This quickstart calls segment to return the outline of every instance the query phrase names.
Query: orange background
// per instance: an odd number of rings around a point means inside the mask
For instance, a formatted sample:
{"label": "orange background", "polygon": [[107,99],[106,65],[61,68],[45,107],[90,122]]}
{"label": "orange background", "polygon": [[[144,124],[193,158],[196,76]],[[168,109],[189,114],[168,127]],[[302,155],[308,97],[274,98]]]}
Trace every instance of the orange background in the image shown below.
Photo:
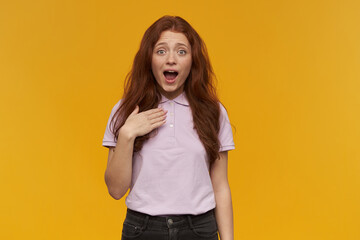
{"label": "orange background", "polygon": [[205,40],[218,81],[219,96],[228,110],[230,119],[236,128],[234,135],[236,150],[229,153],[229,175],[234,207],[235,238],[247,240],[313,240],[355,240],[360,239],[360,61],[360,2],[355,0],[237,1],[80,1],[68,0],[38,1],[0,0],[0,143],[0,188],[2,193],[0,201],[0,239],[78,239],[120,239],[122,224],[126,207],[123,199],[116,201],[108,194],[104,179],[108,150],[100,145],[111,109],[121,96],[124,78],[130,68],[144,31],[156,20],[165,14],[178,15],[188,20]]}

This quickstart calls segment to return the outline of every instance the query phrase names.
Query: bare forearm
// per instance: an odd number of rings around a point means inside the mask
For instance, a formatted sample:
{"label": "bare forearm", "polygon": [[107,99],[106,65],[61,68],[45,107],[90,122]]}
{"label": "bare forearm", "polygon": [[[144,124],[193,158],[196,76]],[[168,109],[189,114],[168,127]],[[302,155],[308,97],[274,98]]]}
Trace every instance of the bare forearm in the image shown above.
{"label": "bare forearm", "polygon": [[215,211],[216,219],[218,226],[220,237],[221,240],[232,240],[234,239],[233,218],[233,213],[232,202],[231,193],[229,185],[226,186],[226,187],[216,192],[213,193],[215,193],[216,205]]}
{"label": "bare forearm", "polygon": [[116,199],[122,198],[125,194],[130,186],[132,174],[132,160],[134,140],[135,138],[120,129],[120,130],[116,147],[111,159],[109,159],[105,174],[105,181],[109,191],[110,195]]}

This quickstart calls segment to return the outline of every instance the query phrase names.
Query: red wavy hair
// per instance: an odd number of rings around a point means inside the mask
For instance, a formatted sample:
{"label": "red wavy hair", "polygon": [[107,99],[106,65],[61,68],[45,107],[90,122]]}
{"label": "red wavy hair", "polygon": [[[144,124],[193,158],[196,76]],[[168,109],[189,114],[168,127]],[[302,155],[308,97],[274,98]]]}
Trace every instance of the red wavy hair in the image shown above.
{"label": "red wavy hair", "polygon": [[[152,72],[151,63],[154,46],[160,37],[161,33],[167,30],[182,33],[186,36],[191,46],[192,60],[192,65],[189,75],[184,84],[184,90],[192,112],[194,126],[205,149],[211,165],[219,156],[219,150],[220,144],[218,139],[220,108],[219,102],[214,84],[215,76],[212,69],[205,44],[201,38],[188,22],[178,16],[163,16],[151,25],[146,31],[143,37],[138,51],[134,59],[131,71],[127,74],[124,89],[124,94],[119,108],[114,115],[111,121],[115,121],[114,128],[115,141],[117,140],[120,128],[123,126],[127,118],[138,104],[140,112],[158,107],[161,97],[159,90],[159,86]],[[134,152],[140,151],[145,141],[149,139],[150,133],[136,138],[134,144]]]}

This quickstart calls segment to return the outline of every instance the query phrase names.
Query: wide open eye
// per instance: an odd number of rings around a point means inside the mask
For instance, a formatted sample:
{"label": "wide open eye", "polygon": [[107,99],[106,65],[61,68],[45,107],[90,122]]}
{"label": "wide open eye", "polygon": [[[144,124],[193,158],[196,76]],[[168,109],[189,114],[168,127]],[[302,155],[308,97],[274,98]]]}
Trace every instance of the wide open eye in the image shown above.
{"label": "wide open eye", "polygon": [[177,52],[181,55],[185,55],[186,53],[186,51],[184,50],[180,50]]}
{"label": "wide open eye", "polygon": [[161,50],[163,49],[159,50],[156,52],[159,54],[164,54],[165,52],[165,50]]}

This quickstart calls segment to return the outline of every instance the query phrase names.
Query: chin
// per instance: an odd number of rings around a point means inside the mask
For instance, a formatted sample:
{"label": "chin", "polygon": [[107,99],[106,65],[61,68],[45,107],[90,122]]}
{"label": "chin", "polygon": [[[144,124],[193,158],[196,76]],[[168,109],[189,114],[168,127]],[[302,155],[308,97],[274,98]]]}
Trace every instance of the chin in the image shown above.
{"label": "chin", "polygon": [[171,93],[172,92],[174,92],[179,89],[176,87],[172,87],[166,86],[162,89],[165,91]]}
{"label": "chin", "polygon": [[162,87],[162,89],[165,93],[166,94],[172,94],[177,92],[178,90],[179,92],[179,87],[175,86],[164,86],[166,87]]}

